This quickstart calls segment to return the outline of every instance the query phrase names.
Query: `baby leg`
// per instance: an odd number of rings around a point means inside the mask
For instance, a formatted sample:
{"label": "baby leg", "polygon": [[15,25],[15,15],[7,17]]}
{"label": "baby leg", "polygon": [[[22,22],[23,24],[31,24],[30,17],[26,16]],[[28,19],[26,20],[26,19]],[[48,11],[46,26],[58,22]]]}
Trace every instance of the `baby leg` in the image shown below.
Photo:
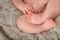
{"label": "baby leg", "polygon": [[49,0],[49,2],[45,11],[43,14],[44,17],[42,18],[45,20],[48,18],[52,18],[53,19],[57,17],[59,14],[60,16],[60,0]]}

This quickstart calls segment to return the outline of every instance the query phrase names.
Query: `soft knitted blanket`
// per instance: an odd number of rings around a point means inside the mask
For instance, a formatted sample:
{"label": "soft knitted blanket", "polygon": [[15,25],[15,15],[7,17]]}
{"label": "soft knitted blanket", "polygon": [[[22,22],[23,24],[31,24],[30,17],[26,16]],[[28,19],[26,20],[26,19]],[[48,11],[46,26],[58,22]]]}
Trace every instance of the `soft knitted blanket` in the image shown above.
{"label": "soft knitted blanket", "polygon": [[12,0],[0,0],[0,40],[60,40],[60,16],[57,17],[55,21],[56,21],[57,25],[57,26],[52,29],[49,30],[43,33],[35,34],[27,34],[18,29],[16,25],[16,19],[17,17],[22,15],[22,12],[18,10],[17,11],[17,7],[16,9],[12,2]]}

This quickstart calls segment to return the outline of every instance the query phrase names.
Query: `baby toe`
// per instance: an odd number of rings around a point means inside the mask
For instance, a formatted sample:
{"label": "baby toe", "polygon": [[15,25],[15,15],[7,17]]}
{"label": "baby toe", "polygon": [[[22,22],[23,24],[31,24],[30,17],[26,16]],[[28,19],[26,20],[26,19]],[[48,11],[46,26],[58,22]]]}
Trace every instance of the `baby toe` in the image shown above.
{"label": "baby toe", "polygon": [[30,22],[31,22],[31,15],[27,15],[27,21]]}

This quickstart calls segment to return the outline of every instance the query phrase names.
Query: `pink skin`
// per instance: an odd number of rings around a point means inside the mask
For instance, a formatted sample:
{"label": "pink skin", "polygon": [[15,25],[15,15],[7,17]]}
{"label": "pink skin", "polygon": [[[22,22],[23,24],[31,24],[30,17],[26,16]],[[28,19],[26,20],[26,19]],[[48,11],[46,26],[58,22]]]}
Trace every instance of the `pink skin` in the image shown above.
{"label": "pink skin", "polygon": [[[44,5],[48,3],[48,0],[43,0],[42,2],[41,0],[38,1],[37,0],[34,0],[32,1],[32,0],[25,0],[25,2],[23,3],[22,0],[13,0],[14,5],[17,7],[18,9],[21,10],[25,15],[26,16],[28,22],[33,23],[33,24],[42,24],[40,23],[39,19],[38,22],[35,21],[36,20],[31,18],[31,17],[34,17],[34,16],[30,16],[34,14],[39,13],[40,14],[39,12],[40,12],[42,8],[44,7]],[[35,12],[33,13],[33,11]],[[40,18],[37,18],[40,19]],[[36,17],[36,15],[35,16]],[[40,15],[39,16],[40,17]],[[42,5],[41,4],[42,4]],[[39,9],[39,10],[38,10]],[[38,11],[38,12],[37,12]]]}
{"label": "pink skin", "polygon": [[60,15],[60,0],[49,0],[49,1],[45,10],[44,13],[39,13],[41,14],[37,16],[36,14],[32,14],[32,16],[30,15],[32,17],[28,17],[30,18],[30,21],[28,22],[35,24],[39,24],[44,22],[45,20],[46,22],[46,19],[50,18],[54,19],[56,16]]}
{"label": "pink skin", "polygon": [[32,11],[32,8],[30,4],[26,4],[21,1],[23,0],[13,0],[13,3],[15,7],[16,7],[26,15],[26,12]]}
{"label": "pink skin", "polygon": [[47,19],[44,23],[40,25],[36,24],[32,24],[28,22],[27,21],[24,15],[19,17],[18,16],[17,23],[17,27],[22,31],[26,33],[33,33],[31,34],[39,33],[43,32],[52,28],[56,25],[54,21],[53,23],[53,20],[49,19]]}
{"label": "pink skin", "polygon": [[[33,11],[33,8],[32,5],[24,4],[25,3],[19,2],[19,1],[21,1],[21,0],[13,0],[14,5],[26,15],[26,18],[25,18],[25,16],[20,17],[17,19],[17,25],[19,29],[21,29],[23,31],[28,33],[38,33],[53,28],[55,26],[55,22],[53,22],[51,19],[48,19],[49,17],[48,18],[46,16],[48,16],[48,15],[44,15],[42,16],[43,13],[41,13],[38,15],[38,14],[35,14],[31,12]],[[30,20],[31,21],[29,18],[31,18],[31,16],[33,21],[31,23],[27,22],[27,20],[29,21]],[[33,20],[36,20],[37,17],[38,20],[40,20],[40,22],[39,21],[37,22],[38,24],[36,24],[36,21]],[[44,23],[40,25],[41,21]],[[41,20],[42,17],[44,20]],[[45,18],[47,18],[46,21]],[[32,14],[33,16],[30,15]],[[21,5],[20,3],[22,3]],[[42,6],[40,8],[44,6]],[[26,20],[26,18],[28,19]],[[33,23],[32,25],[31,23]],[[39,16],[39,19],[38,19]],[[23,5],[24,5],[24,6]],[[40,10],[40,9],[39,9]],[[41,16],[40,15],[41,15]],[[27,18],[28,17],[28,18]],[[35,18],[34,17],[35,17]],[[29,19],[29,20],[28,20]],[[43,21],[44,21],[44,22]],[[34,22],[35,22],[35,23]],[[39,22],[39,23],[38,22]]]}
{"label": "pink skin", "polygon": [[36,0],[36,2],[32,4],[33,9],[34,7],[34,12],[37,13],[39,13],[42,9],[44,6],[45,5],[47,4],[49,0],[40,0],[37,2]]}
{"label": "pink skin", "polygon": [[[48,18],[45,19],[45,16],[42,16],[46,8],[46,6],[43,6],[43,7],[40,13],[36,12],[38,13],[36,14],[29,12],[28,16],[27,14],[26,17],[28,21],[29,22],[35,24],[41,24],[42,23],[47,20]],[[47,16],[47,15],[46,14],[46,16]],[[42,21],[43,21],[43,22],[42,22]]]}

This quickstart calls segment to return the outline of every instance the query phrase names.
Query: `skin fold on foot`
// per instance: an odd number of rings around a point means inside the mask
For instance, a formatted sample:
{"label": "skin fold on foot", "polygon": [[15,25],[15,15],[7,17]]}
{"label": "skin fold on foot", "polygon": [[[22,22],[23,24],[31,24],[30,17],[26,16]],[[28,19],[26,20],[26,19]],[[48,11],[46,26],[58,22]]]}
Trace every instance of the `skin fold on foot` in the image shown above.
{"label": "skin fold on foot", "polygon": [[50,19],[47,19],[44,23],[40,25],[41,24],[37,25],[39,24],[32,24],[28,22],[27,21],[25,16],[24,15],[17,18],[17,27],[22,31],[26,33],[33,33],[31,34],[39,33],[43,32],[52,28],[56,26],[54,25],[56,25],[54,21]]}

